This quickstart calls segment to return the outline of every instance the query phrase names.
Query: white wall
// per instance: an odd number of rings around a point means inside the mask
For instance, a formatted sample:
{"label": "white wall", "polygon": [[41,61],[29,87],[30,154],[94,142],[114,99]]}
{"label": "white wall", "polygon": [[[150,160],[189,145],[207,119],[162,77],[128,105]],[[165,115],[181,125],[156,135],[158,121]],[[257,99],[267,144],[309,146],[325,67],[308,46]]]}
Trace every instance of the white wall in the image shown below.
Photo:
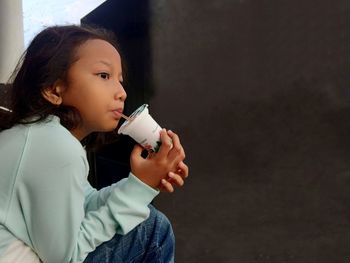
{"label": "white wall", "polygon": [[11,74],[14,69],[17,62],[24,50],[23,24],[22,5],[22,0],[1,0],[0,3],[0,83],[6,83]]}

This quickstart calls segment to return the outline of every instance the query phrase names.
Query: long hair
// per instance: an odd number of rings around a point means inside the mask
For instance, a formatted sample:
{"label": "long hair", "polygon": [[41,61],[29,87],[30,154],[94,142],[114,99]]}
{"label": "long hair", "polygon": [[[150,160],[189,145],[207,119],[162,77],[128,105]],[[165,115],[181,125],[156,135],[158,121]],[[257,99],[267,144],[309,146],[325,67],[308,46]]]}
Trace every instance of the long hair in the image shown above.
{"label": "long hair", "polygon": [[[75,62],[77,49],[88,40],[95,39],[100,39],[108,42],[118,49],[115,38],[113,33],[105,29],[83,26],[67,25],[69,26],[55,26],[49,27],[40,32],[32,41],[20,59],[10,79],[9,102],[9,107],[10,111],[4,111],[0,110],[0,131],[10,128],[19,123],[25,124],[42,121],[50,115],[55,115],[59,117],[62,125],[70,130],[78,126],[81,120],[79,112],[74,108],[62,105],[58,106],[52,104],[43,97],[42,93],[45,88],[49,87],[59,80],[67,81],[67,72],[71,65]],[[89,138],[85,138],[85,142],[90,143],[94,143],[102,138],[95,133]]]}

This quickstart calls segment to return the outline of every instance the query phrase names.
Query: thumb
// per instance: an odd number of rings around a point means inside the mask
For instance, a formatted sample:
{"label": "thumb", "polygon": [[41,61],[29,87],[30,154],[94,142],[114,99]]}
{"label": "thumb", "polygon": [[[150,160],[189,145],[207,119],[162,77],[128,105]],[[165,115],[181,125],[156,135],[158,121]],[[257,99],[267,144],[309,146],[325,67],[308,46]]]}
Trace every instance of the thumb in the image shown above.
{"label": "thumb", "polygon": [[139,158],[141,156],[143,149],[139,144],[136,144],[133,149],[131,153],[131,159],[132,161]]}

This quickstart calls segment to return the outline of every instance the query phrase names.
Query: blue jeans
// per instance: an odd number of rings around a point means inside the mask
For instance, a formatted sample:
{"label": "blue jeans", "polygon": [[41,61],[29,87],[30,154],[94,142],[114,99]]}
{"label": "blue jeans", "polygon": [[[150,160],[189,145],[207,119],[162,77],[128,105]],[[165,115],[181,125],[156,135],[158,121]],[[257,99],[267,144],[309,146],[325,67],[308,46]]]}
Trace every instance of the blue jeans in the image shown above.
{"label": "blue jeans", "polygon": [[85,263],[139,263],[143,262],[148,263],[173,263],[174,259],[175,241],[173,231],[169,220],[160,212],[150,205],[150,217],[134,229],[124,236],[116,234],[112,239],[99,245],[94,251],[90,252],[84,262]]}

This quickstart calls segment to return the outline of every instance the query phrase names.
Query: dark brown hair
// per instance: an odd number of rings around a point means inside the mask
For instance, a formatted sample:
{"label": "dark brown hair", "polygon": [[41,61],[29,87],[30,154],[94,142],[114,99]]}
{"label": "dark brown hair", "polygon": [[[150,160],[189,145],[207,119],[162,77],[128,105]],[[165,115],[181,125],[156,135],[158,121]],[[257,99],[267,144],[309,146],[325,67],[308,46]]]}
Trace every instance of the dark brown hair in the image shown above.
{"label": "dark brown hair", "polygon": [[[76,58],[77,48],[88,40],[95,39],[100,39],[108,42],[118,49],[115,38],[113,33],[104,29],[84,26],[67,25],[69,26],[55,26],[49,27],[40,32],[32,41],[27,49],[22,56],[10,80],[9,104],[11,112],[0,111],[0,131],[10,128],[16,124],[21,123],[31,123],[41,121],[45,119],[50,115],[55,115],[59,117],[62,125],[70,130],[78,126],[81,120],[79,113],[76,109],[64,105],[57,106],[52,104],[43,97],[42,92],[45,88],[52,86],[57,80],[67,81],[66,76],[68,70]],[[94,139],[90,138],[85,139],[86,142],[92,142],[101,137],[93,134]]]}

